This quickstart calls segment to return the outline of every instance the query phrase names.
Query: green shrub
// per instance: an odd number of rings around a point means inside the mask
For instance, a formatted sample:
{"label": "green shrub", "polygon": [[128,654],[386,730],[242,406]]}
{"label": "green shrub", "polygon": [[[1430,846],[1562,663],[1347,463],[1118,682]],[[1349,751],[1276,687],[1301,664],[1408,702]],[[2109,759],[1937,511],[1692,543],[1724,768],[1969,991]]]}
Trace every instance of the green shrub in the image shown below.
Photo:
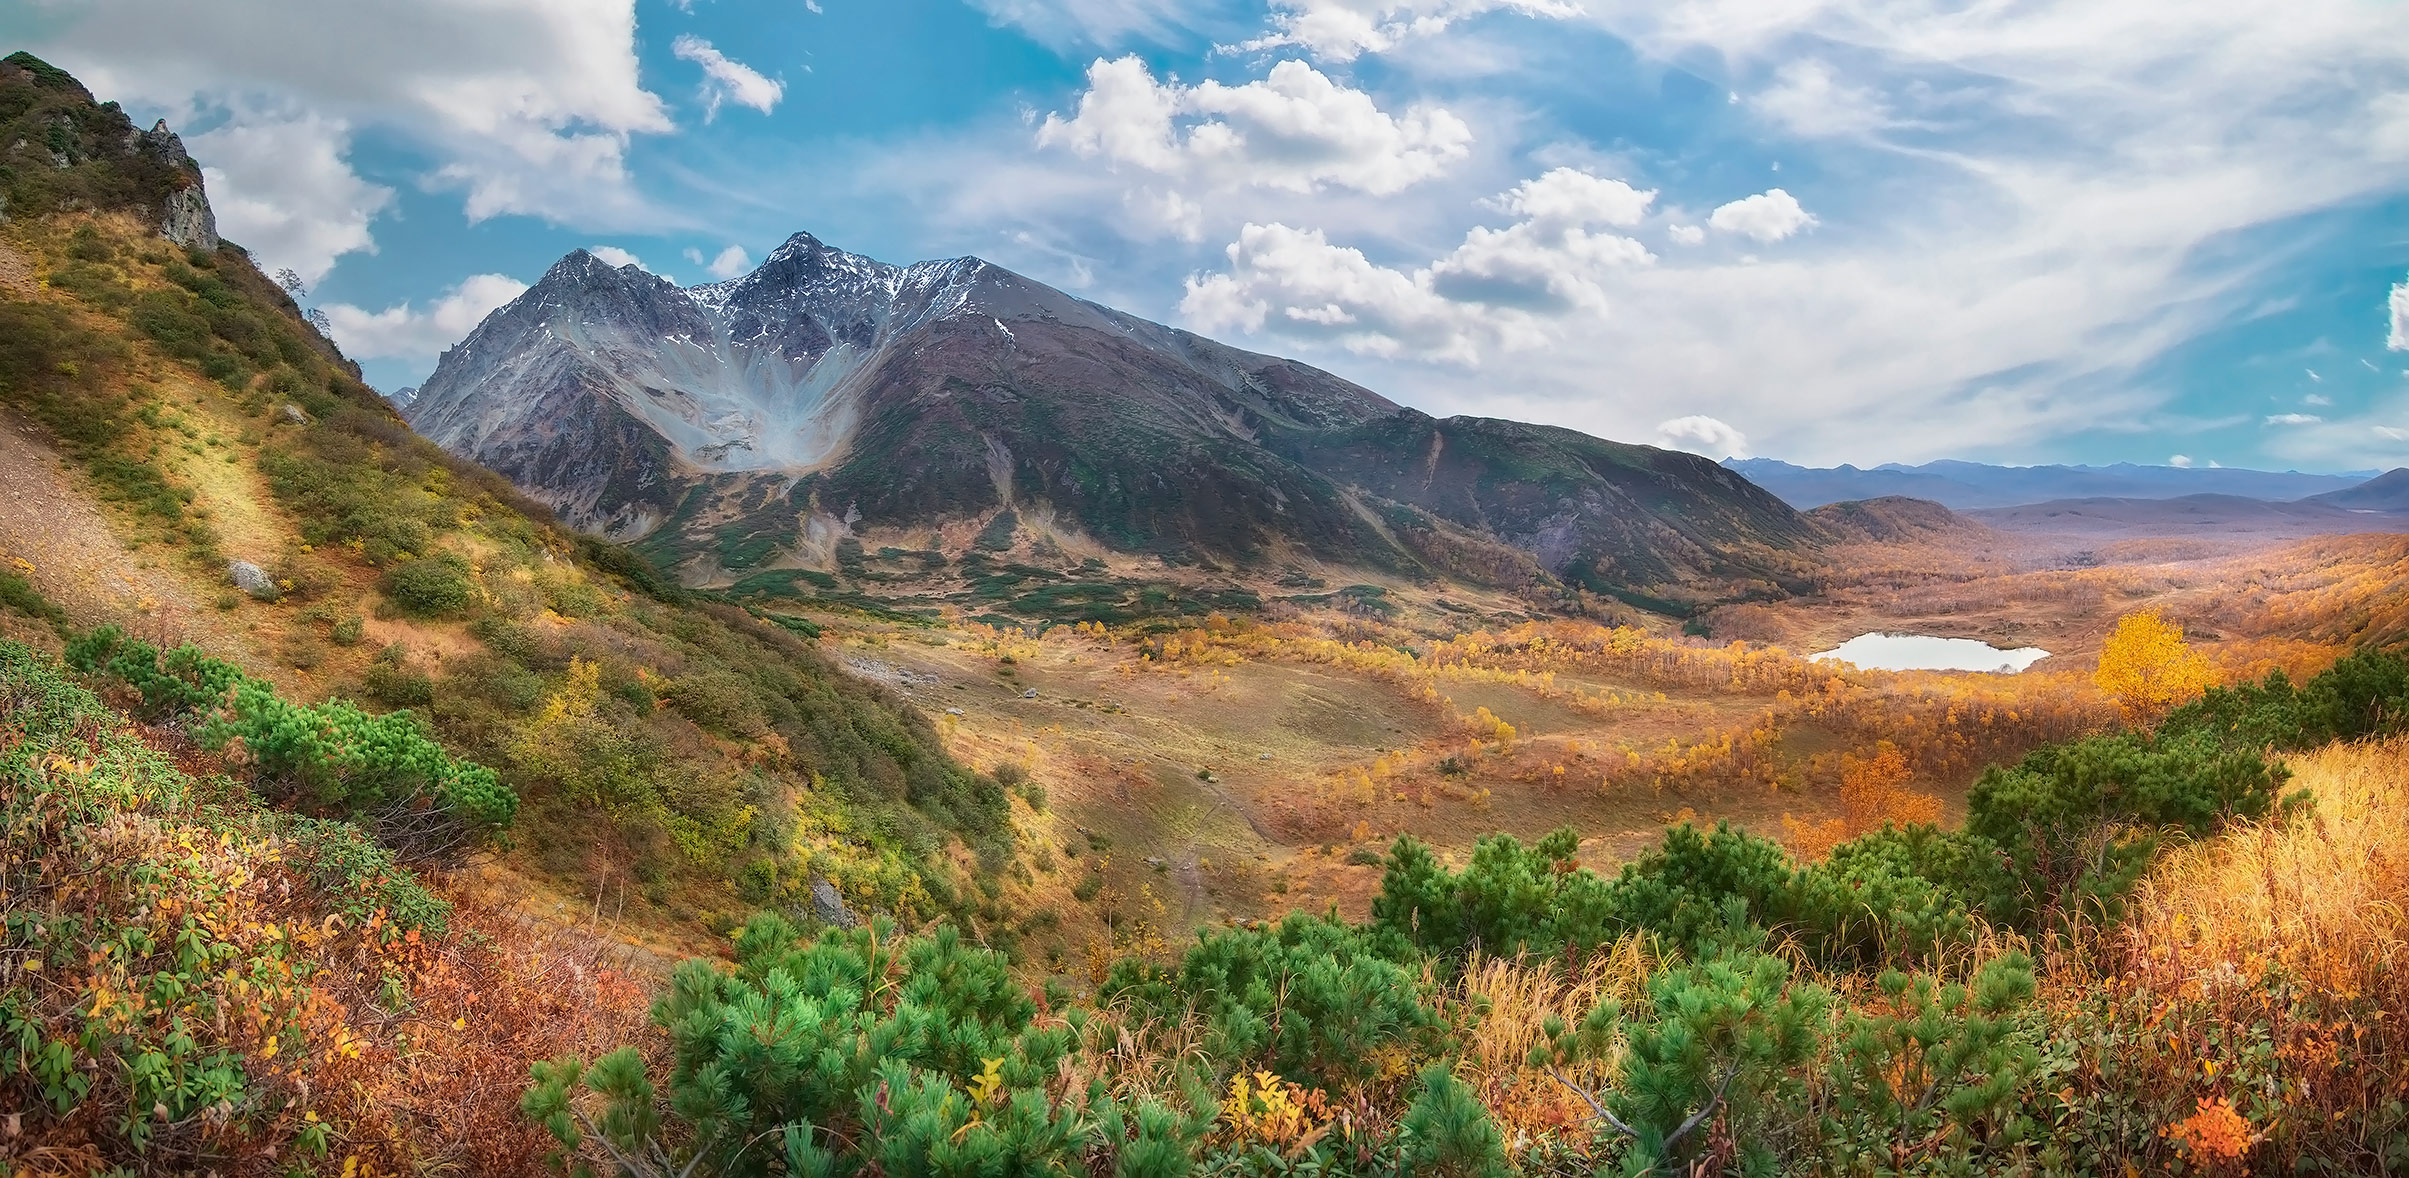
{"label": "green shrub", "polygon": [[[573,1058],[538,1064],[523,1107],[569,1149],[595,1138],[623,1156],[660,1156],[682,1171],[727,1175],[852,1173],[864,1161],[893,1174],[1036,1174],[1080,1171],[1096,1124],[1046,1089],[1076,1045],[1070,1028],[1033,1026],[1036,1007],[1010,976],[1001,955],[966,944],[951,926],[897,943],[891,926],[826,933],[808,942],[783,918],[763,914],[737,933],[734,973],[699,960],[682,963],[652,1013],[672,1042],[672,1069],[662,1094],[634,1049],[620,1049],[587,1065]],[[1099,1083],[1080,1102],[1110,1103]],[[1141,1138],[1173,1136],[1159,1122]],[[763,1140],[778,1140],[779,1150],[753,1148]]]}
{"label": "green shrub", "polygon": [[767,730],[767,720],[754,696],[752,684],[736,674],[724,671],[708,671],[676,677],[660,687],[659,695],[673,709],[706,730],[737,738],[756,737]]}
{"label": "green shrub", "polygon": [[1442,1065],[1435,1063],[1421,1072],[1419,1093],[1399,1123],[1404,1140],[1401,1159],[1406,1173],[1436,1175],[1442,1178],[1510,1178],[1516,1172],[1507,1162],[1504,1139],[1473,1092]]}
{"label": "green shrub", "polygon": [[298,705],[280,698],[268,684],[243,679],[234,685],[228,705],[201,728],[202,740],[216,748],[239,740],[245,756],[267,783],[364,817],[386,841],[419,853],[433,853],[455,846],[460,834],[496,833],[509,826],[519,801],[489,768],[452,758],[425,731],[410,712],[371,715],[340,698],[320,705]]}
{"label": "green shrub", "polygon": [[1337,920],[1293,913],[1275,926],[1204,933],[1174,968],[1155,967],[1135,958],[1120,961],[1099,993],[1100,1003],[1127,1002],[1138,1015],[1175,1019],[1191,1012],[1206,1020],[1208,1052],[1219,1068],[1232,1071],[1258,1063],[1299,1083],[1336,1090],[1374,1075],[1382,1048],[1424,1051],[1435,1045],[1440,1020],[1428,1004],[1419,973],[1399,963],[1392,941]]}
{"label": "green shrub", "polygon": [[[351,826],[267,813],[247,791],[190,777],[90,692],[19,643],[0,643],[0,896],[0,946],[12,973],[0,993],[0,1098],[10,1163],[38,1161],[69,1141],[74,1170],[119,1173],[190,1171],[184,1127],[206,1125],[218,1157],[296,1156],[302,1169],[325,1156],[327,1104],[306,1091],[319,1078],[298,1002],[338,959],[347,968],[374,953],[320,919],[339,916],[356,932],[380,909],[385,937],[443,930],[450,910]],[[290,890],[279,877],[289,868],[313,886]],[[274,935],[315,926],[307,936]]]}
{"label": "green shrub", "polygon": [[2201,737],[2223,745],[2251,749],[2299,749],[2399,730],[2409,719],[2409,656],[2367,647],[2350,653],[2297,690],[2279,668],[2259,683],[2210,688],[2201,699],[2174,710],[2159,727],[2161,737]]}
{"label": "green shrub", "polygon": [[46,598],[25,578],[12,571],[0,570],[0,604],[36,620],[50,624],[54,630],[65,631],[68,621],[65,611]]}
{"label": "green shrub", "polygon": [[434,702],[435,695],[434,682],[427,674],[409,668],[398,658],[380,658],[370,664],[364,674],[363,685],[369,697],[381,703],[396,707],[423,707]]}
{"label": "green shrub", "polygon": [[1792,981],[1789,964],[1740,938],[1717,947],[1693,963],[1673,965],[1649,977],[1645,1002],[1630,1010],[1609,999],[1574,1028],[1551,1016],[1543,1027],[1549,1039],[1531,1050],[1530,1066],[1556,1067],[1580,1058],[1612,1054],[1619,1029],[1622,1047],[1615,1087],[1602,1096],[1584,1094],[1628,1151],[1625,1172],[1683,1172],[1692,1160],[1710,1153],[1710,1128],[1718,1128],[1741,1146],[1741,1172],[1770,1173],[1775,1159],[1767,1143],[1803,1098],[1806,1086],[1799,1069],[1818,1052],[1831,1000],[1826,990]]}
{"label": "green shrub", "polygon": [[554,578],[543,583],[542,590],[547,607],[564,617],[575,618],[592,617],[604,611],[604,597],[594,586],[581,580]]}
{"label": "green shrub", "polygon": [[1988,897],[1994,922],[2030,929],[2088,914],[2110,919],[2121,909],[2121,898],[2146,868],[2162,830],[2173,829],[2198,837],[2231,818],[2260,818],[2273,811],[2288,770],[2267,764],[2257,752],[2227,748],[2198,732],[2166,737],[2119,733],[2036,749],[2014,767],[1987,769],[1969,794],[1966,836],[1988,842],[2014,877],[2006,897]]}
{"label": "green shrub", "polygon": [[1885,971],[1876,981],[1874,994],[1843,1012],[1836,1025],[1822,1116],[1825,1155],[1838,1170],[1860,1157],[1931,1158],[1970,1162],[1994,1150],[2005,1153],[2035,1134],[2035,1126],[2017,1112],[2041,1066],[2040,1053],[2019,1013],[2037,992],[2031,960],[2017,953],[1987,962],[1968,983],[1944,982],[1932,976]]}
{"label": "green shrub", "polygon": [[380,582],[380,588],[399,609],[411,616],[428,619],[454,618],[465,614],[475,601],[477,586],[473,574],[465,561],[456,556],[444,554],[405,561],[387,572]]}
{"label": "green shrub", "polygon": [[133,689],[142,699],[138,711],[144,719],[158,720],[208,707],[220,701],[231,687],[246,678],[238,666],[208,656],[198,647],[187,643],[163,655],[148,642],[127,639],[119,626],[106,625],[68,640],[63,653],[64,662],[80,672],[109,676]]}
{"label": "green shrub", "polygon": [[432,937],[446,933],[452,905],[428,892],[415,876],[396,860],[392,851],[375,843],[349,822],[287,815],[280,824],[287,845],[284,861],[303,873],[331,907],[356,928],[381,910],[394,937],[413,929]]}

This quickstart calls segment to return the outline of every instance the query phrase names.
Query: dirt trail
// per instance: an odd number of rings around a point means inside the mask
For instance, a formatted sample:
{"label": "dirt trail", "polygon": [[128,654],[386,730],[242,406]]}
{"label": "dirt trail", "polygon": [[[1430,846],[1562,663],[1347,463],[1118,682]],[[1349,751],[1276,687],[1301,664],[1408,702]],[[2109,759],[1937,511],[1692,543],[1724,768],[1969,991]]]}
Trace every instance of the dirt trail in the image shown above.
{"label": "dirt trail", "polygon": [[183,570],[157,566],[186,559],[180,552],[162,546],[140,554],[126,547],[83,482],[50,448],[42,432],[16,415],[0,410],[0,558],[25,575],[43,595],[62,607],[80,628],[116,621],[133,633],[164,645],[190,639],[220,655],[263,670],[270,665],[251,635],[235,622],[239,615],[218,611]]}
{"label": "dirt trail", "polygon": [[22,252],[5,243],[0,243],[0,288],[24,296],[30,296],[36,293],[40,287],[35,266]]}

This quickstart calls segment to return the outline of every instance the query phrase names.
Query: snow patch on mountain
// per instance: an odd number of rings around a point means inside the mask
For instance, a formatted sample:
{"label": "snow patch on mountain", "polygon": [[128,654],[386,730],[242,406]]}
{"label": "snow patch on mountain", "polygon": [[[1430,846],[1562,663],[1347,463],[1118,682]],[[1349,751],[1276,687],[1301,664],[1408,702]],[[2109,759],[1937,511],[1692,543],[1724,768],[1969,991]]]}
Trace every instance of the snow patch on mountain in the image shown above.
{"label": "snow patch on mountain", "polygon": [[849,382],[876,360],[890,339],[928,323],[976,312],[976,286],[993,268],[974,258],[896,267],[828,246],[807,234],[795,234],[749,275],[684,289],[640,270],[615,269],[582,250],[572,254],[445,356],[411,408],[412,424],[447,446],[482,453],[495,448],[494,431],[546,427],[520,420],[520,408],[477,394],[494,387],[533,388],[547,378],[572,379],[666,439],[677,460],[703,474],[810,470],[842,457],[861,418]]}

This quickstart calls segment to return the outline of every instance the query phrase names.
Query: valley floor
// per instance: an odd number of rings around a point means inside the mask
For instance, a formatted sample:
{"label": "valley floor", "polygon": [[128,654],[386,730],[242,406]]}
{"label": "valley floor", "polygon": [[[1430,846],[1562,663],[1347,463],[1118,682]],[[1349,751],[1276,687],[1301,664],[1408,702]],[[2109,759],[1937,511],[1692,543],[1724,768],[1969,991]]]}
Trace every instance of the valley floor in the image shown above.
{"label": "valley floor", "polygon": [[[2123,563],[1987,532],[1961,547],[1860,547],[1846,551],[1825,594],[1724,608],[1706,616],[1710,637],[1568,619],[1528,620],[1511,598],[1437,610],[1410,586],[1389,587],[1391,611],[1295,610],[1114,631],[1066,624],[1042,631],[816,612],[825,645],[851,673],[885,684],[939,719],[950,748],[975,766],[1025,769],[1052,804],[1029,824],[1064,861],[1030,887],[1065,915],[1049,950],[1060,969],[1186,926],[1332,908],[1360,919],[1380,885],[1380,851],[1408,834],[1460,858],[1477,834],[1578,830],[1583,861],[1610,866],[1653,846],[1671,821],[1721,821],[1802,847],[1851,817],[1841,795],[1845,767],[1893,745],[1910,769],[1903,789],[1953,816],[1977,773],[2039,744],[2116,726],[2121,710],[2090,681],[2104,637],[2123,615],[2162,610],[2230,683],[2279,669],[2304,678],[2359,640],[2399,634],[2403,616],[2388,596],[2409,572],[2409,537],[2374,535],[2255,545],[2130,548]],[[2021,675],[1869,671],[1802,658],[1865,632],[1910,632],[2043,647],[2054,653]],[[1142,917],[1134,922],[1072,894],[1084,886]]]}

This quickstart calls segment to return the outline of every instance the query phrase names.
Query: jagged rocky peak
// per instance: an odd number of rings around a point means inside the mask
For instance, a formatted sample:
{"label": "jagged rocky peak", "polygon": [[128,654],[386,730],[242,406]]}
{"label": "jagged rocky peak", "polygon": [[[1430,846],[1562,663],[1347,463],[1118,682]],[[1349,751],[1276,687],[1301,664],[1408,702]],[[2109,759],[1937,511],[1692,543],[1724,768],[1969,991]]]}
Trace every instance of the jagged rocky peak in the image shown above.
{"label": "jagged rocky peak", "polygon": [[904,269],[828,245],[808,232],[796,232],[778,247],[752,272],[733,281],[735,289],[751,289],[769,285],[796,288],[836,281],[857,280],[886,286],[891,291],[898,283]]}
{"label": "jagged rocky peak", "polygon": [[1410,572],[1470,568],[1493,580],[1558,575],[1601,586],[1773,580],[1786,566],[1773,554],[1813,539],[1813,529],[1776,500],[1703,459],[1504,422],[1431,419],[1312,366],[1239,349],[1088,302],[972,256],[895,266],[796,233],[745,276],[689,288],[576,251],[444,357],[405,414],[423,434],[508,476],[577,526],[649,542],[702,582],[770,558],[825,562],[839,537],[873,527],[925,527],[1015,508],[1021,517],[1119,549],[1244,562],[1295,553]]}

